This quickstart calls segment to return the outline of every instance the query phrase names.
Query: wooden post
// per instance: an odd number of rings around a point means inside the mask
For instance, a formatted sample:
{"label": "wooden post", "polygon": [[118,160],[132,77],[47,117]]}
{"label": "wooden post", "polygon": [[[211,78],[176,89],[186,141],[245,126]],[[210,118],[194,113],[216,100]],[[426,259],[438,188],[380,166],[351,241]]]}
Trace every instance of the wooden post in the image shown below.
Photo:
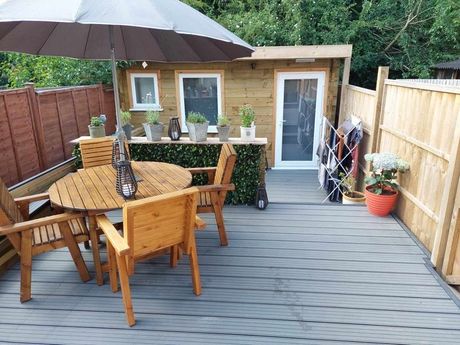
{"label": "wooden post", "polygon": [[460,126],[457,124],[452,142],[451,151],[449,158],[449,163],[446,175],[440,207],[439,221],[436,228],[435,238],[432,252],[431,261],[438,271],[441,271],[442,266],[446,250],[448,239],[450,226],[452,218],[457,188],[460,176]]}
{"label": "wooden post", "polygon": [[349,86],[349,80],[351,64],[351,57],[348,57],[344,59],[344,66],[342,80],[341,92],[339,118],[339,123],[342,123],[345,119],[344,109],[345,107],[345,100],[347,89],[348,84]]}
{"label": "wooden post", "polygon": [[32,124],[35,134],[34,136],[37,148],[40,167],[40,170],[44,170],[48,168],[48,162],[46,154],[45,143],[42,122],[36,93],[34,83],[26,83],[25,87],[27,90],[28,97],[30,104],[31,116]]}
{"label": "wooden post", "polygon": [[460,218],[459,220],[460,213],[460,209],[457,209],[452,220],[453,227],[449,233],[442,269],[442,273],[446,278],[451,275],[452,275],[456,253],[458,246],[459,239],[460,233]]}
{"label": "wooden post", "polygon": [[385,80],[388,79],[389,73],[389,67],[384,67],[380,66],[378,69],[377,81],[376,84],[375,105],[374,110],[373,123],[371,131],[371,153],[377,151],[379,146],[379,138],[380,126],[383,119],[385,91]]}

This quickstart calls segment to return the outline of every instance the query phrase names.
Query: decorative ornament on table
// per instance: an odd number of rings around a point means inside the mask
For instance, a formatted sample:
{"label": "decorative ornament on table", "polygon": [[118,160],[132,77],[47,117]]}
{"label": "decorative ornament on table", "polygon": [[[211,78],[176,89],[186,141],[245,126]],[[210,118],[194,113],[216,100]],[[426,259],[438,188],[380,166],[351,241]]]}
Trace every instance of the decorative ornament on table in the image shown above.
{"label": "decorative ornament on table", "polygon": [[117,163],[120,161],[125,161],[123,160],[129,161],[131,160],[129,150],[126,149],[126,146],[123,155],[120,155],[120,145],[121,143],[119,139],[115,139],[112,146],[112,166],[115,170],[117,167]]}
{"label": "decorative ornament on table", "polygon": [[176,115],[175,117],[170,117],[168,132],[168,135],[172,141],[176,141],[180,139],[182,133],[181,132],[181,128],[180,124],[179,119]]}
{"label": "decorative ornament on table", "polygon": [[126,160],[121,161],[117,162],[117,168],[116,187],[117,193],[125,199],[130,199],[134,198],[136,193],[138,189],[138,185],[131,165],[131,161]]}

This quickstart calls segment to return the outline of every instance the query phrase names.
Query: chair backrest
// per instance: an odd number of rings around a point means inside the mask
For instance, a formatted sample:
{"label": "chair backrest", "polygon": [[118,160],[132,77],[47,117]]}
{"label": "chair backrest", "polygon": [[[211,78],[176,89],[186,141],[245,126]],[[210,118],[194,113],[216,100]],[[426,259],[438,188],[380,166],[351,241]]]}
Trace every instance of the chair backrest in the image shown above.
{"label": "chair backrest", "polygon": [[113,137],[102,137],[104,138],[89,139],[80,141],[80,146],[83,168],[89,168],[97,166],[111,164],[112,162],[112,151]]}
{"label": "chair backrest", "polygon": [[231,183],[231,180],[233,172],[237,157],[237,155],[232,145],[227,143],[224,143],[221,150],[214,179],[214,184],[226,184]]}
{"label": "chair backrest", "polygon": [[134,259],[139,258],[146,257],[158,251],[184,242],[184,251],[188,254],[190,248],[189,244],[194,237],[194,228],[196,213],[197,201],[196,199],[198,190],[195,186],[184,190],[126,203],[123,209],[124,237],[131,249],[128,259],[128,267],[132,274]]}
{"label": "chair backrest", "polygon": [[3,180],[0,177],[0,226],[11,224],[23,221],[23,218],[19,209]]}

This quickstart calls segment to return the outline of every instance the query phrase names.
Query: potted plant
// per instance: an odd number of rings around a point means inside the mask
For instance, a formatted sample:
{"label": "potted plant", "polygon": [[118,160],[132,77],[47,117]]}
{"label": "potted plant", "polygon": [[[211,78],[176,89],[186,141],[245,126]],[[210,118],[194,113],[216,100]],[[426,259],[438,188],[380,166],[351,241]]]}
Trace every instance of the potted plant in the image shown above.
{"label": "potted plant", "polygon": [[160,115],[161,114],[157,111],[150,110],[146,112],[146,123],[143,123],[144,130],[146,134],[148,142],[149,141],[160,141],[163,133],[164,128],[164,124],[159,121]]}
{"label": "potted plant", "polygon": [[96,117],[91,117],[90,124],[91,125],[88,125],[90,137],[92,138],[96,138],[105,137],[105,125],[106,119],[105,115],[101,115]]}
{"label": "potted plant", "polygon": [[192,141],[198,142],[207,141],[207,133],[209,122],[203,114],[195,112],[189,112],[187,117],[186,124],[189,132],[189,136]]}
{"label": "potted plant", "polygon": [[366,199],[364,193],[354,190],[354,187],[356,183],[355,179],[352,175],[346,176],[343,172],[338,176],[340,176],[342,180],[341,187],[342,185],[342,203],[344,204],[361,205],[365,204]]}
{"label": "potted plant", "polygon": [[219,140],[220,142],[224,142],[228,141],[229,137],[230,125],[230,121],[228,117],[224,115],[220,115],[222,116],[218,116],[217,127],[218,134]]}
{"label": "potted plant", "polygon": [[122,127],[126,136],[127,140],[131,140],[132,138],[132,130],[134,127],[130,122],[132,117],[131,113],[128,111],[121,111],[120,115],[121,117]]}
{"label": "potted plant", "polygon": [[375,153],[371,154],[365,154],[365,160],[371,163],[371,175],[364,180],[367,185],[365,191],[367,207],[370,213],[379,216],[387,216],[395,206],[398,195],[398,185],[396,181],[397,175],[398,172],[403,173],[409,169],[409,163],[403,160],[395,154],[389,153]]}
{"label": "potted plant", "polygon": [[239,115],[241,119],[241,125],[240,129],[241,133],[241,140],[247,142],[255,140],[255,134],[256,126],[254,125],[255,115],[254,110],[250,104],[246,104],[239,108]]}

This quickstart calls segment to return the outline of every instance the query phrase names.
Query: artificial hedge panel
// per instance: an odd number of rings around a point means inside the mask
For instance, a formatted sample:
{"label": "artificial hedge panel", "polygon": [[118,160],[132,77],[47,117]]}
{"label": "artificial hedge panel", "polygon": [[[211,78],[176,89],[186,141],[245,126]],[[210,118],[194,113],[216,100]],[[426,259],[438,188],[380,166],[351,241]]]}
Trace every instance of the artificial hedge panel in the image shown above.
{"label": "artificial hedge panel", "polygon": [[[211,167],[216,166],[221,148],[221,145],[188,144],[130,144],[130,150],[132,159],[138,161],[155,161],[175,164],[186,168],[197,167]],[[231,181],[235,184],[236,191],[228,193],[226,202],[234,204],[254,204],[256,193],[259,182],[260,168],[260,163],[263,151],[263,146],[259,145],[233,145],[237,154],[237,161]],[[82,167],[81,156],[79,147],[77,144],[74,149],[73,154],[76,158],[75,163],[78,169]],[[206,176],[194,176],[193,184],[198,185],[206,183]]]}

